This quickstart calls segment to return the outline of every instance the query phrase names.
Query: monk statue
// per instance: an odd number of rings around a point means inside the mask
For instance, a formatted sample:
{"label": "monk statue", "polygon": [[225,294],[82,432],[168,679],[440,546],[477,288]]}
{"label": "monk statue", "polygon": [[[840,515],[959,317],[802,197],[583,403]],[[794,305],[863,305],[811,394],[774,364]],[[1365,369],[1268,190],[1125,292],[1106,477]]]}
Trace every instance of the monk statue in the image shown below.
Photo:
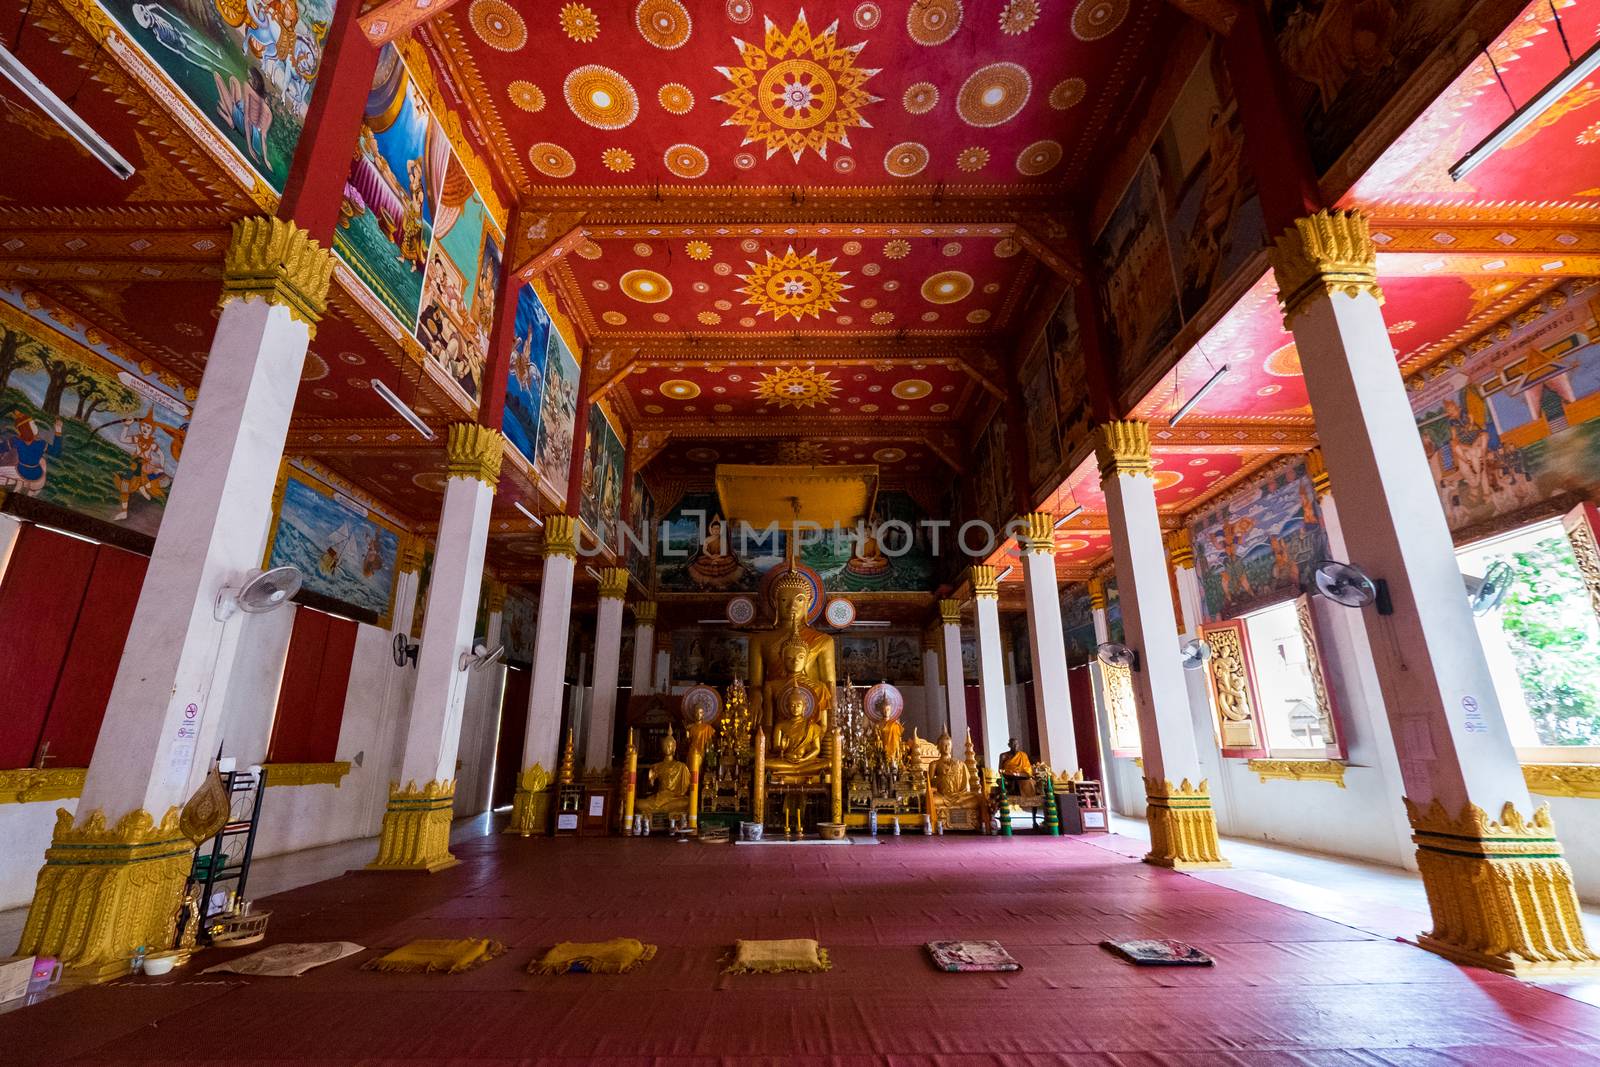
{"label": "monk statue", "polygon": [[1000,775],[1005,779],[1009,794],[1027,796],[1034,795],[1033,782],[1033,766],[1027,753],[1019,749],[1017,739],[1009,738],[1007,751],[1002,754],[999,764]]}
{"label": "monk statue", "polygon": [[768,770],[781,775],[803,774],[823,770],[827,763],[822,752],[823,729],[820,723],[820,714],[807,715],[806,701],[800,688],[795,687],[788,690],[783,699],[783,715],[774,725],[765,765]]}
{"label": "monk statue", "polygon": [[708,747],[715,733],[715,729],[711,723],[706,720],[706,707],[696,703],[691,712],[692,717],[686,729],[686,739],[688,751],[691,755],[698,754],[703,758]]}
{"label": "monk statue", "polygon": [[880,744],[886,763],[892,766],[898,766],[901,760],[903,745],[903,728],[898,718],[894,716],[892,704],[887,692],[880,692],[873,709],[875,718],[878,723],[877,731]]}
{"label": "monk statue", "polygon": [[663,758],[647,771],[647,782],[656,786],[654,794],[636,801],[635,812],[646,817],[656,814],[684,814],[688,813],[691,778],[689,766],[675,758],[677,744],[674,734],[669,730],[662,742]]}
{"label": "monk statue", "polygon": [[984,799],[982,791],[974,779],[972,768],[965,762],[955,759],[952,754],[953,741],[947,730],[939,737],[937,744],[939,755],[928,766],[928,786],[933,813],[939,821],[946,820],[950,809],[967,809],[975,812],[981,808]]}
{"label": "monk statue", "polygon": [[817,708],[825,730],[828,722],[827,712],[833,708],[836,682],[835,639],[812,628],[807,622],[813,601],[812,585],[802,573],[791,569],[777,578],[771,590],[776,620],[772,630],[751,636],[751,686],[760,696],[759,721],[769,727],[782,709],[776,699],[791,678],[804,678],[815,696],[826,699]]}

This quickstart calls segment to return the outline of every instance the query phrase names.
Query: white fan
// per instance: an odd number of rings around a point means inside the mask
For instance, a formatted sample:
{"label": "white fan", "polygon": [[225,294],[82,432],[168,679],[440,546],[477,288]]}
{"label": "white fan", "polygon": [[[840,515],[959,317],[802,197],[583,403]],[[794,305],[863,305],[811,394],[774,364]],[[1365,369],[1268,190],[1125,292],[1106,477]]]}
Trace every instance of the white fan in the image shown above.
{"label": "white fan", "polygon": [[480,641],[474,643],[471,651],[463,652],[459,659],[459,670],[464,671],[469,669],[480,670],[500,660],[504,656],[505,648],[503,644],[497,646],[491,651],[484,643]]}
{"label": "white fan", "polygon": [[286,603],[300,590],[303,580],[301,572],[295,566],[283,566],[268,570],[252,572],[240,586],[224,586],[219,592],[213,614],[220,621],[225,621],[240,611],[250,614],[270,612]]}
{"label": "white fan", "polygon": [[411,641],[405,633],[397,633],[392,644],[393,657],[396,666],[403,667],[409,662],[414,667],[417,661],[417,657],[420,647],[420,643]]}
{"label": "white fan", "polygon": [[1108,642],[1098,645],[1097,654],[1100,660],[1109,665],[1127,667],[1133,670],[1138,670],[1139,657],[1138,652],[1125,644],[1112,642]]}
{"label": "white fan", "polygon": [[1484,616],[1501,605],[1515,577],[1515,571],[1506,560],[1498,560],[1490,565],[1482,577],[1464,575],[1468,599],[1474,616]]}
{"label": "white fan", "polygon": [[1360,569],[1352,565],[1332,560],[1322,560],[1313,565],[1312,582],[1317,592],[1329,599],[1344,606],[1358,608],[1371,604],[1377,599],[1378,591],[1374,582]]}
{"label": "white fan", "polygon": [[1207,661],[1212,657],[1212,648],[1208,642],[1200,638],[1194,638],[1184,643],[1181,649],[1183,669],[1192,671],[1202,669]]}

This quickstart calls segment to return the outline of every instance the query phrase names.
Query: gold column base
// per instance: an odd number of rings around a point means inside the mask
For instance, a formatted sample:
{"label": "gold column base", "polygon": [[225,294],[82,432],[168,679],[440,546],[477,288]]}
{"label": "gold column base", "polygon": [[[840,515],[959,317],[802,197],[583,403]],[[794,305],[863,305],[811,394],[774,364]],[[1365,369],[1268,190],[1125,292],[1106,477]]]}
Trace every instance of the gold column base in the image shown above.
{"label": "gold column base", "polygon": [[1490,820],[1485,810],[1470,804],[1458,817],[1450,818],[1436,799],[1424,810],[1407,798],[1406,805],[1434,926],[1417,944],[1452,961],[1521,977],[1558,978],[1600,975],[1600,959],[1587,944],[1571,872],[1555,835],[1548,805],[1540,805],[1529,822],[1509,802],[1503,807],[1499,823]]}
{"label": "gold column base", "polygon": [[1147,817],[1151,839],[1151,851],[1143,858],[1146,863],[1180,870],[1229,868],[1231,864],[1220,856],[1217,827],[1206,780],[1193,787],[1186,778],[1176,787],[1169,781],[1146,777]]}
{"label": "gold column base", "polygon": [[367,866],[367,870],[436,872],[455,866],[460,862],[449,852],[449,836],[453,811],[455,780],[432,780],[420,788],[412,781],[403,789],[396,783],[391,784],[389,799],[382,823],[377,858]]}
{"label": "gold column base", "polygon": [[525,837],[537,834],[543,836],[549,834],[550,814],[553,799],[550,791],[551,775],[538,763],[519,774],[513,802],[513,808],[510,821],[504,832]]}
{"label": "gold column base", "polygon": [[51,846],[47,850],[17,954],[54,956],[75,974],[93,981],[105,981],[128,973],[130,959],[141,945],[151,952],[172,948],[187,875],[191,870],[194,845],[179,829],[180,809],[173,806],[158,824],[149,812],[135,809],[109,828],[101,810],[90,811],[78,828],[70,812],[59,808]]}

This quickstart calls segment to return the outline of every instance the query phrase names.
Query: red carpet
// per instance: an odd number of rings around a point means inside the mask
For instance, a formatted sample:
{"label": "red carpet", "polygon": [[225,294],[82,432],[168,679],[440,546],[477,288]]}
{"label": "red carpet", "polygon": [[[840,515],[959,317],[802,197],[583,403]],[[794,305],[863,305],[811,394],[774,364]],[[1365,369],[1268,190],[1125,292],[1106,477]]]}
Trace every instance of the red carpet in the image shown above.
{"label": "red carpet", "polygon": [[[270,898],[272,941],[353,939],[370,950],[295,980],[198,975],[199,968],[226,957],[211,951],[183,972],[72,993],[0,1017],[0,1063],[334,1064],[471,1063],[805,1064],[1384,1065],[1600,1063],[1600,1010],[1484,972],[1460,969],[1428,953],[1066,839],[902,838],[873,847],[783,848],[684,845],[665,840],[520,840],[494,836],[459,844],[460,867],[436,876],[355,873]],[[510,951],[481,969],[454,977],[361,972],[361,963],[412,938],[468,936],[500,938]],[[621,934],[660,944],[658,958],[629,976],[533,976],[526,963],[555,940],[598,940]],[[722,976],[718,957],[738,938],[814,937],[832,952],[834,971],[820,975]],[[1025,968],[1013,974],[946,974],[932,969],[921,946],[930,939],[1000,939]],[[1216,958],[1214,969],[1136,969],[1096,947],[1101,939],[1165,936],[1191,942]]]}

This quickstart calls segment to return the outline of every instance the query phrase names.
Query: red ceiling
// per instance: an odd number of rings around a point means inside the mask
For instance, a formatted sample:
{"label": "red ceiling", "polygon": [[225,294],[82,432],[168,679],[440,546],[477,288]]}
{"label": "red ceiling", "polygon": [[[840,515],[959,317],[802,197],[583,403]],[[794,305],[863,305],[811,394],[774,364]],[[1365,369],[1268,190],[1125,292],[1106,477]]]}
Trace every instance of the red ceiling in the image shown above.
{"label": "red ceiling", "polygon": [[[965,399],[975,387],[971,377],[956,367],[938,364],[882,365],[774,361],[766,365],[680,364],[650,367],[625,379],[629,411],[646,419],[662,416],[689,416],[699,420],[737,420],[769,415],[827,415],[876,419],[919,418],[951,419],[963,409]],[[749,428],[759,433],[758,423]]]}
{"label": "red ceiling", "polygon": [[745,0],[583,0],[477,0],[438,17],[441,33],[472,80],[482,80],[492,113],[482,125],[503,128],[531,185],[632,186],[700,184],[1049,186],[1060,182],[1073,160],[1149,50],[1152,32],[1168,34],[1180,17],[1159,0],[918,0],[910,4],[853,0],[774,4]]}
{"label": "red ceiling", "polygon": [[1006,327],[1034,262],[1011,239],[986,236],[913,236],[909,226],[905,237],[714,236],[708,227],[703,235],[646,240],[604,239],[594,241],[562,262],[571,272],[586,329],[612,335],[708,334],[746,336],[754,333],[849,333],[988,334]]}

